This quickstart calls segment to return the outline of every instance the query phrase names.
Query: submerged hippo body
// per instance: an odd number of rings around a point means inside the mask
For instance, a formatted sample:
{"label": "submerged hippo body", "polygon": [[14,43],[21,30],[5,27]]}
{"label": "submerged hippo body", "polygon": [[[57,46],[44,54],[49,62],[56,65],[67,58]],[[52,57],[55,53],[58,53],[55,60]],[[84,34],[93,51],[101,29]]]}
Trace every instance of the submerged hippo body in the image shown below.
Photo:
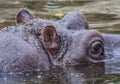
{"label": "submerged hippo body", "polygon": [[[27,10],[23,9],[18,12],[18,13],[16,17],[16,22],[19,24],[16,26],[12,26],[7,28],[3,28],[0,32],[0,70],[3,72],[18,72],[36,70],[34,69],[48,70],[50,65],[62,65],[60,66],[67,65],[78,65],[83,63],[87,63],[87,64],[91,63],[95,63],[99,61],[100,60],[104,59],[104,37],[98,32],[94,30],[85,30],[89,28],[88,27],[87,22],[84,16],[78,13],[71,13],[66,16],[61,20],[55,22],[55,21],[39,19],[35,19]],[[68,19],[69,15],[70,17],[72,14],[72,17]],[[78,24],[81,23],[83,24]],[[79,31],[74,31],[77,30]]]}

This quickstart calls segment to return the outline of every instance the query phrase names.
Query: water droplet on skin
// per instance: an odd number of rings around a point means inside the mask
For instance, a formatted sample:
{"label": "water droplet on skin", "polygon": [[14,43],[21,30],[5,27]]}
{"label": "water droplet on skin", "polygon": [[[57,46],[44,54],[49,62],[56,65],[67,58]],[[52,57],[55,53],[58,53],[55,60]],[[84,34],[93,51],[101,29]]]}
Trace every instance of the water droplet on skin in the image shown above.
{"label": "water droplet on skin", "polygon": [[41,71],[41,69],[36,69],[36,71]]}
{"label": "water droplet on skin", "polygon": [[37,78],[41,78],[41,75],[38,75]]}
{"label": "water droplet on skin", "polygon": [[78,75],[74,75],[78,77],[80,75],[76,74]]}
{"label": "water droplet on skin", "polygon": [[73,76],[75,74],[72,73],[69,75]]}
{"label": "water droplet on skin", "polygon": [[17,73],[20,74],[22,74],[22,72]]}
{"label": "water droplet on skin", "polygon": [[27,77],[29,74],[26,74]]}
{"label": "water droplet on skin", "polygon": [[6,76],[4,79],[5,80],[7,80]]}

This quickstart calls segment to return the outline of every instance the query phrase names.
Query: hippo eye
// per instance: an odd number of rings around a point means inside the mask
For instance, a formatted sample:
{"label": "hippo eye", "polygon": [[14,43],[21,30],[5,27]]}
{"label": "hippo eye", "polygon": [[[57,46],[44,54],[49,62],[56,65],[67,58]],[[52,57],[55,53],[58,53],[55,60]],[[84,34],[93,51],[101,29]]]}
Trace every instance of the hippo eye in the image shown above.
{"label": "hippo eye", "polygon": [[104,44],[100,41],[96,41],[92,43],[89,47],[89,48],[88,52],[90,56],[97,59],[98,57],[99,59],[99,56],[103,55],[104,51]]}

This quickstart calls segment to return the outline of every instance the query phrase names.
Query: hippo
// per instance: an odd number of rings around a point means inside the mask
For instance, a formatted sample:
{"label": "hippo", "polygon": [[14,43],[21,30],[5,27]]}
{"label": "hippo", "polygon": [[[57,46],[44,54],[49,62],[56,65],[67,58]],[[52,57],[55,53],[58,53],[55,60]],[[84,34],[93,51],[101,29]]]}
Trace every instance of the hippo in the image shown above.
{"label": "hippo", "polygon": [[[12,73],[39,70],[45,71],[50,69],[50,66],[56,65],[61,66],[71,65],[71,66],[84,64],[88,64],[95,63],[99,62],[105,58],[105,52],[104,54],[105,48],[105,42],[108,42],[110,37],[112,36],[103,35],[97,31],[95,30],[89,30],[88,28],[88,24],[86,19],[82,14],[74,12],[75,13],[69,13],[62,19],[58,21],[54,21],[45,19],[41,19],[33,17],[31,13],[26,9],[20,9],[16,16],[16,21],[17,25],[16,26],[12,26],[6,27],[0,30],[0,71],[4,73],[8,73],[14,72]],[[67,18],[70,17],[72,18]],[[119,45],[114,45],[117,46]]]}

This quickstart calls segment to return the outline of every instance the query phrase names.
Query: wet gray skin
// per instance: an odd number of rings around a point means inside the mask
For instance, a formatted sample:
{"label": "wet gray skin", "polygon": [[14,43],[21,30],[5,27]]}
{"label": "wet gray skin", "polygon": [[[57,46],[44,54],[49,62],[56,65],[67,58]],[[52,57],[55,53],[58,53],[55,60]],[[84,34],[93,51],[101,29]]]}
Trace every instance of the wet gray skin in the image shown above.
{"label": "wet gray skin", "polygon": [[88,26],[88,22],[85,16],[77,12],[73,11],[71,12],[67,12],[69,13],[62,18],[63,19],[56,21],[59,23],[65,26],[65,28],[69,29],[70,30],[78,30],[89,29]]}
{"label": "wet gray skin", "polygon": [[[73,29],[75,33],[79,31],[81,31],[81,33],[84,29],[85,30],[89,31],[89,29],[87,21],[85,17],[83,17],[85,16],[77,12],[69,12],[69,13],[62,18],[63,19],[56,21],[59,23],[63,25],[69,30],[72,31]],[[102,36],[104,40],[104,55],[108,56],[108,58],[111,58],[111,57],[115,59],[119,58],[120,43],[120,35],[118,34],[102,34]],[[108,59],[106,60],[110,61]],[[103,59],[102,61],[104,61]]]}
{"label": "wet gray skin", "polygon": [[[74,30],[74,32],[77,33],[75,31],[79,31],[86,30],[88,31],[89,29],[87,20],[84,15],[81,14],[77,12],[70,12],[66,15],[62,18],[63,19],[56,21],[59,23],[63,25],[68,29],[70,30]],[[102,36],[104,40],[104,52],[105,50],[104,54],[115,55],[113,56],[119,56],[119,52],[120,48],[119,45],[120,47],[120,35],[118,34],[102,34]],[[117,58],[119,57],[115,57]]]}
{"label": "wet gray skin", "polygon": [[[0,31],[0,63],[1,67],[0,68],[1,72],[19,72],[30,71],[38,69],[43,70],[49,70],[49,66],[54,65],[62,65],[60,66],[69,65],[77,65],[85,63],[86,64],[92,63],[96,63],[103,59],[104,59],[104,40],[102,35],[98,32],[94,30],[86,30],[84,29],[88,28],[86,21],[81,21],[85,24],[81,24],[75,23],[80,21],[85,18],[83,15],[79,15],[77,12],[78,16],[79,17],[83,19],[79,19],[75,22],[71,23],[71,21],[74,21],[74,14],[72,18],[68,20],[68,19],[64,17],[64,22],[60,21],[55,22],[55,21],[48,20],[44,19],[37,19],[32,16],[26,9],[21,9],[18,13],[16,17],[16,22],[19,24],[16,26],[12,26],[4,28]],[[76,30],[78,29],[78,31],[73,30],[73,25],[75,25]],[[77,26],[79,26],[79,24],[82,29],[81,29]]]}
{"label": "wet gray skin", "polygon": [[[102,35],[98,32],[94,30],[84,30],[89,28],[88,27],[88,26],[86,18],[83,15],[76,12],[70,12],[72,13],[68,13],[61,21],[53,22],[44,21],[46,22],[41,23],[41,25],[44,23],[45,26],[41,26],[44,28],[41,29],[42,33],[41,32],[42,39],[39,37],[37,38],[42,40],[42,42],[42,44],[45,50],[48,55],[48,57],[50,61],[53,65],[62,65],[66,64],[66,63],[71,65],[75,65],[83,63],[87,63],[92,62],[96,63],[98,59],[99,60],[100,60],[104,58],[104,48],[103,50],[104,45],[104,41]],[[76,29],[81,31],[76,32],[73,30],[73,25]],[[39,22],[37,19],[36,23],[37,22],[36,24],[40,24]],[[26,22],[24,21],[18,22],[17,20],[18,23]],[[96,46],[98,49],[95,50]],[[31,21],[34,22],[34,19]],[[30,16],[29,12],[28,15],[29,16]],[[19,13],[18,14],[19,16]]]}
{"label": "wet gray skin", "polygon": [[28,71],[33,71],[35,69],[39,69],[44,70],[48,69],[49,65],[46,62],[41,56],[44,54],[45,55],[43,51],[42,50],[40,54],[36,46],[38,46],[36,38],[34,38],[34,36],[30,34],[29,33],[26,29],[26,26],[10,26],[12,27],[7,27],[1,30],[0,33],[0,68],[1,72],[6,72],[4,73],[13,72],[23,72],[27,70]]}

